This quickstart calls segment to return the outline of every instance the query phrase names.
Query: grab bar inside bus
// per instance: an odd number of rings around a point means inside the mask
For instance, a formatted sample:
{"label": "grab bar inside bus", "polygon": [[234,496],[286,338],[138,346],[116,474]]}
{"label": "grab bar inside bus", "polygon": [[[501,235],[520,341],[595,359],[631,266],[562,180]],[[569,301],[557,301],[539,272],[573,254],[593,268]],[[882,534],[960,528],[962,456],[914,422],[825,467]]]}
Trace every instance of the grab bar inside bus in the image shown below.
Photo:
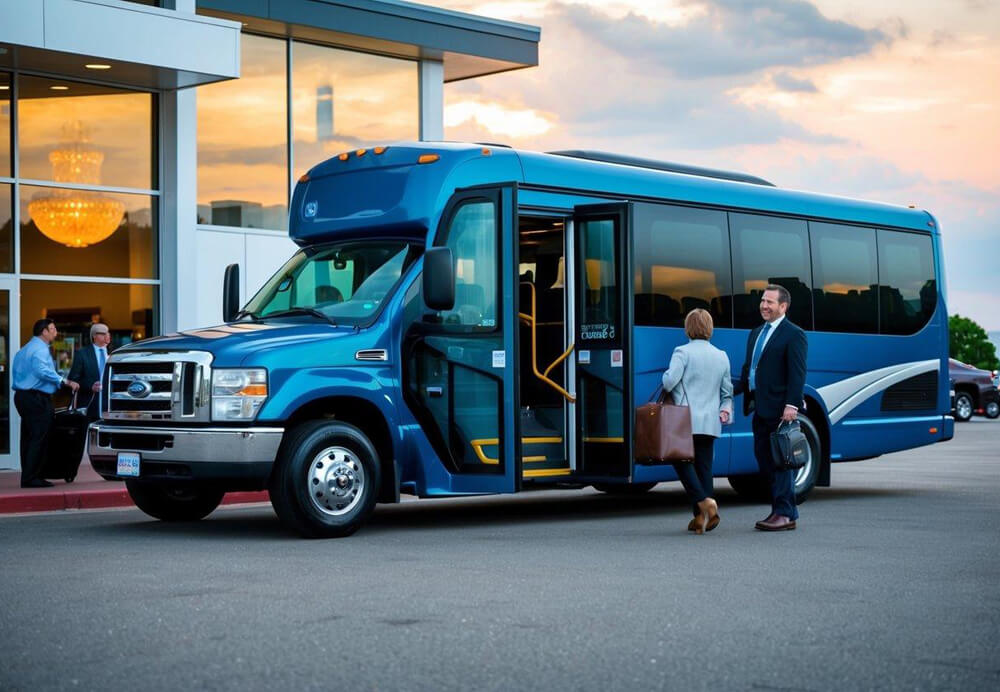
{"label": "grab bar inside bus", "polygon": [[519,313],[519,317],[530,325],[531,331],[531,362],[533,374],[540,380],[556,390],[568,401],[572,403],[576,403],[576,397],[550,378],[548,376],[552,369],[566,359],[573,351],[576,343],[571,343],[564,353],[549,365],[544,372],[540,372],[537,365],[537,347],[536,290],[534,284],[530,282],[521,282],[521,285],[526,285],[530,287],[531,297],[531,314]]}

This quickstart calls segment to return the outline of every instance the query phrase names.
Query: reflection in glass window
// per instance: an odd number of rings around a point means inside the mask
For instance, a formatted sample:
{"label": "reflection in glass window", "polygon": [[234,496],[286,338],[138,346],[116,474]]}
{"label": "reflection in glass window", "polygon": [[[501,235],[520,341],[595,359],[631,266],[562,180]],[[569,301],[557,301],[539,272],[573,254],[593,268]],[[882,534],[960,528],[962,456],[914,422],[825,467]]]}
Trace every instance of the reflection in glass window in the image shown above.
{"label": "reflection in glass window", "polygon": [[0,72],[0,176],[12,176],[11,150],[11,79],[9,74]]}
{"label": "reflection in glass window", "polygon": [[877,257],[874,229],[822,223],[810,223],[814,289],[815,329],[835,332],[878,333],[876,287],[878,280]]}
{"label": "reflection in glass window", "polygon": [[[21,280],[20,316],[20,345],[30,339],[33,322],[42,317],[48,317],[56,321],[60,337],[51,345],[57,369],[65,376],[69,372],[76,350],[89,343],[89,330],[92,323],[100,321],[108,325],[112,335],[111,350],[133,341],[156,335],[158,295],[158,288],[152,285]],[[56,406],[69,398],[68,390],[62,389],[59,394],[65,399],[56,398]]]}
{"label": "reflection in glass window", "polygon": [[241,75],[239,79],[199,87],[197,97],[198,125],[198,223],[283,230],[287,228],[288,178],[286,41],[244,34],[241,38]]}
{"label": "reflection in glass window", "polygon": [[620,291],[617,273],[617,238],[615,219],[582,221],[581,226],[580,241],[583,266],[579,279],[582,313],[580,332],[583,340],[620,342]]}
{"label": "reflection in glass window", "polygon": [[18,101],[19,173],[22,178],[60,182],[146,189],[155,189],[153,146],[153,120],[154,98],[152,94],[125,91],[104,86],[36,77],[20,76]]}
{"label": "reflection in glass window", "polygon": [[21,270],[26,273],[141,278],[156,278],[158,241],[156,219],[156,200],[151,196],[21,185],[20,189],[21,255]]}
{"label": "reflection in glass window", "polygon": [[663,205],[636,204],[634,217],[635,237],[635,320],[638,325],[682,327],[686,314],[697,307],[710,311],[716,327],[732,326],[731,307],[731,275],[727,221],[725,212]]}
{"label": "reflection in glass window", "polygon": [[463,204],[454,215],[447,236],[447,246],[451,248],[455,264],[456,280],[454,309],[442,313],[443,322],[448,325],[459,325],[484,328],[490,331],[497,326],[497,250],[496,209],[493,202],[483,201]]}
{"label": "reflection in glass window", "polygon": [[418,62],[331,48],[298,42],[292,42],[292,108],[295,179],[319,162],[344,151],[397,140],[413,140],[419,138]]}
{"label": "reflection in glass window", "polygon": [[918,332],[930,319],[937,304],[937,292],[934,267],[932,240],[930,235],[878,230],[878,247],[880,286],[880,314],[881,332],[889,334],[912,334]]}
{"label": "reflection in glass window", "polygon": [[769,216],[745,214],[729,214],[732,240],[735,327],[740,328],[753,328],[761,323],[759,304],[765,286],[770,283],[781,285],[789,291],[792,300],[787,317],[804,329],[812,329],[812,314],[809,242],[806,221]]}
{"label": "reflection in glass window", "polygon": [[0,184],[0,272],[13,272],[13,225],[12,202],[12,186],[8,184]]}

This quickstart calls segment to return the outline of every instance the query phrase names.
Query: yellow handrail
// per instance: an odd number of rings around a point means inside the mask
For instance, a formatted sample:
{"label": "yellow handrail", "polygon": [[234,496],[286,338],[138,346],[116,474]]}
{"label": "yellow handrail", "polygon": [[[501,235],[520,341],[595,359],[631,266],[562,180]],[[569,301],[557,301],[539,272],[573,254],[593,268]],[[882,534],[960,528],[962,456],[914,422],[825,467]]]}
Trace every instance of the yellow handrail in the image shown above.
{"label": "yellow handrail", "polygon": [[576,397],[548,377],[548,373],[557,365],[567,358],[574,349],[575,344],[570,344],[567,350],[549,366],[544,373],[539,371],[537,365],[536,296],[536,290],[534,284],[530,282],[521,282],[531,288],[531,314],[519,313],[519,317],[527,322],[531,328],[531,362],[533,374],[539,379],[555,389],[569,402],[575,403]]}

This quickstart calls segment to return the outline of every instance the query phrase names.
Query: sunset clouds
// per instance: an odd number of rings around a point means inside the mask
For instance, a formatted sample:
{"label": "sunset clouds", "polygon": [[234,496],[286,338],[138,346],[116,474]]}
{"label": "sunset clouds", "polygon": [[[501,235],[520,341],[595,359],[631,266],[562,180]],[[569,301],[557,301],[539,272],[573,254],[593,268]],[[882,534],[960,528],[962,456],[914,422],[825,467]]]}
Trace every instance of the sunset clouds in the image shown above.
{"label": "sunset clouds", "polygon": [[850,0],[752,0],[510,1],[444,0],[433,4],[541,26],[540,66],[446,86],[446,136],[450,139],[501,141],[527,149],[590,148],[740,170],[770,179],[782,186],[919,206],[933,212],[943,228],[951,311],[969,315],[989,329],[1000,329],[1000,219],[1000,177],[996,174],[1000,145],[1000,2],[993,0],[887,0],[877,3]]}

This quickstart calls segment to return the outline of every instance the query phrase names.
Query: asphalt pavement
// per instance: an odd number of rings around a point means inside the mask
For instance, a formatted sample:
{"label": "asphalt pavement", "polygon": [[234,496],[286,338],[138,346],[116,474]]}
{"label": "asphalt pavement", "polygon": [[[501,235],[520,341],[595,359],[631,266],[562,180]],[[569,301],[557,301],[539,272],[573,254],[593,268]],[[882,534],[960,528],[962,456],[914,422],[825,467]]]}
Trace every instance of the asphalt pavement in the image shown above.
{"label": "asphalt pavement", "polygon": [[130,508],[0,516],[0,690],[250,689],[505,690],[992,690],[1000,687],[1000,421],[973,420],[948,443],[833,467],[833,487],[814,491],[794,532],[763,534],[752,527],[769,509],[742,501],[720,480],[721,526],[703,537],[687,533],[688,507],[678,483],[662,484],[645,496],[623,500],[584,490],[453,500],[414,500],[379,508],[369,525],[347,540],[309,541],[287,533],[266,504],[222,507],[201,523],[161,524]]}

